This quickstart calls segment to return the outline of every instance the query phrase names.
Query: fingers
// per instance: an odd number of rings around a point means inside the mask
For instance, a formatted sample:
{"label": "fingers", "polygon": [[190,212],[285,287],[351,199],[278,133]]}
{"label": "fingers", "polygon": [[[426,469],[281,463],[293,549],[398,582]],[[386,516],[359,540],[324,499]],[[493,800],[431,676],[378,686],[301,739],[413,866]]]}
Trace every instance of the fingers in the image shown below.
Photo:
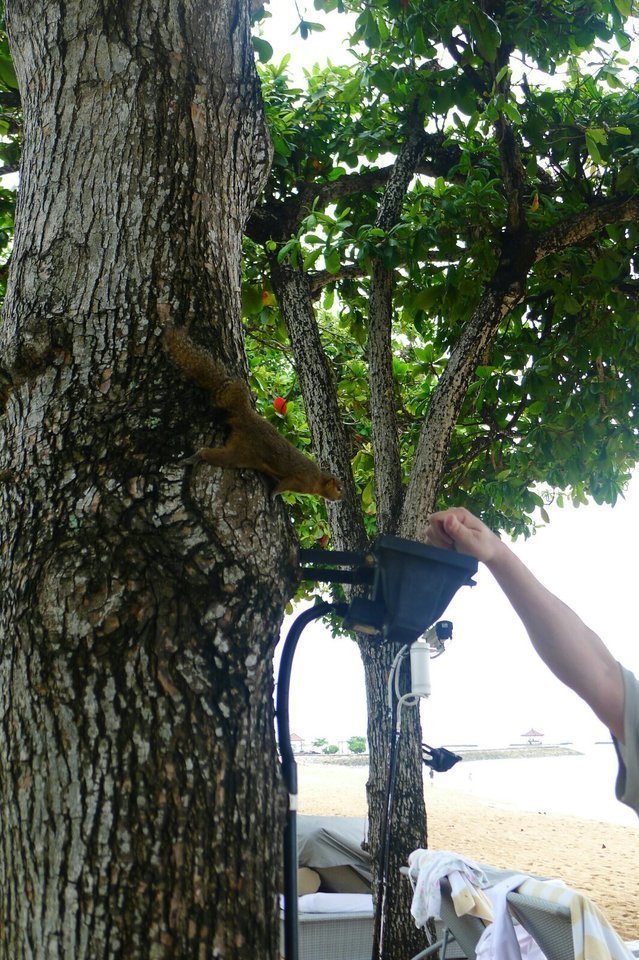
{"label": "fingers", "polygon": [[461,506],[433,513],[428,518],[429,524],[426,539],[432,545],[450,549],[455,549],[460,534],[464,534],[463,525],[472,515]]}
{"label": "fingers", "polygon": [[463,507],[454,507],[432,514],[429,519],[426,541],[432,545],[469,554],[487,563],[495,557],[502,544],[497,536],[476,517]]}
{"label": "fingers", "polygon": [[433,517],[429,517],[429,523],[426,534],[426,542],[431,545],[448,549],[454,549],[454,541],[446,532],[441,522],[437,519],[433,519]]}

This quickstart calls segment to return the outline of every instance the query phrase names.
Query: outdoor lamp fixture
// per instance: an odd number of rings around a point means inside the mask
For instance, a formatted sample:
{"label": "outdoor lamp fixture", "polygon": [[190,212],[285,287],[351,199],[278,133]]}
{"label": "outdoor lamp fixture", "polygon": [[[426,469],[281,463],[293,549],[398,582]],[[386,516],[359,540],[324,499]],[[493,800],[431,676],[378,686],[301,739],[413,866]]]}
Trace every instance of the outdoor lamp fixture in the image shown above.
{"label": "outdoor lamp fixture", "polygon": [[399,647],[416,641],[438,618],[461,585],[473,585],[472,576],[477,570],[477,561],[470,556],[383,534],[374,543],[369,553],[315,550],[300,550],[300,579],[309,581],[364,585],[368,587],[367,596],[354,598],[349,602],[337,603],[321,602],[301,613],[293,623],[284,642],[277,679],[276,714],[283,777],[289,793],[289,805],[284,836],[284,952],[286,960],[298,960],[297,813],[297,768],[290,741],[288,702],[293,656],[302,632],[309,623],[332,612],[341,618],[344,629],[378,635],[381,643],[390,643]]}
{"label": "outdoor lamp fixture", "polygon": [[454,765],[462,760],[461,756],[443,747],[436,748],[424,743],[422,745],[422,757],[423,763],[435,772],[446,772],[451,769]]}

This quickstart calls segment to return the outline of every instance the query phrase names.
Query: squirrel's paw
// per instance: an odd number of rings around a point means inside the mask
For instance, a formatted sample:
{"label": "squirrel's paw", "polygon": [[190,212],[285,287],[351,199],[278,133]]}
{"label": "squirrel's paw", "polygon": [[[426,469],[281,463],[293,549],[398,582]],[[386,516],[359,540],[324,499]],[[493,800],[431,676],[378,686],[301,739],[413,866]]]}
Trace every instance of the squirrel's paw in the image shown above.
{"label": "squirrel's paw", "polygon": [[199,452],[197,452],[190,457],[186,458],[179,461],[180,465],[195,465],[201,462],[201,458]]}

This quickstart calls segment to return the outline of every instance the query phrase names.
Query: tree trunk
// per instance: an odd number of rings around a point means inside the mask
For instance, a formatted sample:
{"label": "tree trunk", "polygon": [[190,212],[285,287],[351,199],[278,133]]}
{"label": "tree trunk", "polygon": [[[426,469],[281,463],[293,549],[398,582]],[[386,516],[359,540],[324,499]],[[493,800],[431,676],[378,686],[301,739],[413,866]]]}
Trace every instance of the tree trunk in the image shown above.
{"label": "tree trunk", "polygon": [[162,322],[193,318],[195,331],[228,366],[243,368],[239,284],[240,233],[268,168],[269,154],[248,29],[248,4],[151,0],[94,4],[79,0],[12,0],[6,13],[25,114],[25,137],[14,254],[2,333],[2,359],[15,381],[0,428],[0,557],[3,591],[0,597],[0,959],[5,960],[277,957],[277,895],[284,796],[277,774],[273,729],[271,657],[293,576],[294,554],[289,525],[257,474],[180,465],[215,429],[205,395],[172,368],[162,348]]}
{"label": "tree trunk", "polygon": [[[423,931],[417,929],[410,915],[411,893],[409,882],[399,872],[401,867],[406,866],[408,853],[419,847],[427,847],[427,833],[422,772],[421,727],[418,707],[407,707],[402,711],[394,802],[389,818],[390,842],[387,895],[387,922],[384,933],[384,960],[403,960],[418,953],[425,945]],[[368,718],[367,738],[369,743],[370,761],[367,789],[369,820],[370,852],[374,862],[373,876],[376,883],[379,878],[378,870],[383,841],[382,830],[387,801],[387,788],[391,739],[394,733],[387,704],[388,677],[399,647],[360,637],[359,644],[365,671]],[[402,690],[408,690],[405,669]]]}

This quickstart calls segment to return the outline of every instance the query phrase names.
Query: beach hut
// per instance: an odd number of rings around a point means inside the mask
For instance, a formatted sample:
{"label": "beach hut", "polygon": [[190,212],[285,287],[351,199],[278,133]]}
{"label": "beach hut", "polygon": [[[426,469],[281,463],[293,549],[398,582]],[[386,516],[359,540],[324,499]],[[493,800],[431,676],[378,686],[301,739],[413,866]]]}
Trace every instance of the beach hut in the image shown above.
{"label": "beach hut", "polygon": [[531,728],[526,732],[520,735],[526,738],[529,744],[541,744],[541,739],[544,735],[542,732],[538,731],[534,728]]}

